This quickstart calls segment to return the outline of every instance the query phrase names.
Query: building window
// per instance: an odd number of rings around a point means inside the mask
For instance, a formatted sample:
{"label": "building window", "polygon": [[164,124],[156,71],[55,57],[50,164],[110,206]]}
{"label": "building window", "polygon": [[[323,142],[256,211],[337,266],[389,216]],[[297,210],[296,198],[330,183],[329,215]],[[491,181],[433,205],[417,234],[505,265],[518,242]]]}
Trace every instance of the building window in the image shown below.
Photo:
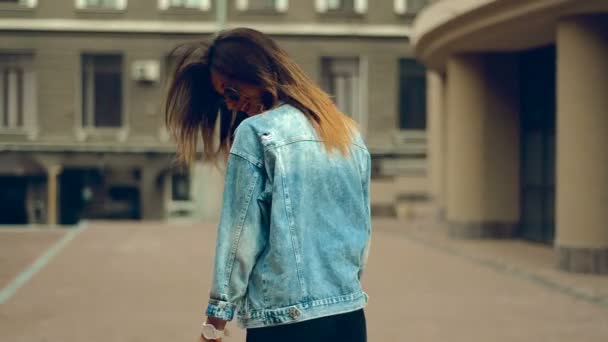
{"label": "building window", "polygon": [[0,89],[2,93],[0,94],[1,114],[0,128],[19,128],[23,126],[23,118],[24,90],[23,69],[18,67],[7,67],[0,70]]}
{"label": "building window", "polygon": [[353,11],[354,11],[354,0],[327,0],[327,4],[328,10]]}
{"label": "building window", "polygon": [[191,186],[190,178],[189,174],[185,173],[173,173],[172,176],[172,201],[190,201],[191,197],[190,184]]}
{"label": "building window", "polygon": [[275,10],[276,6],[276,1],[274,0],[248,0],[248,5],[249,9],[254,10],[268,10],[272,11]]}
{"label": "building window", "polygon": [[321,13],[332,12],[338,12],[351,13],[364,14],[367,10],[367,0],[316,0],[315,5],[317,12]]}
{"label": "building window", "polygon": [[35,107],[34,81],[33,72],[30,66],[32,58],[27,55],[0,55],[0,129],[23,129],[26,123],[26,117],[33,115],[32,111]]}
{"label": "building window", "polygon": [[122,126],[122,56],[118,55],[82,55],[82,121],[83,127],[92,128],[117,128]]}
{"label": "building window", "polygon": [[1,4],[14,5],[24,7],[34,8],[37,4],[37,0],[0,0],[0,6]]}
{"label": "building window", "polygon": [[399,70],[400,74],[399,83],[399,97],[400,129],[426,129],[426,72],[425,67],[413,59],[401,59],[399,62]]}
{"label": "building window", "polygon": [[80,9],[113,9],[122,10],[126,8],[127,0],[76,0],[76,7]]}
{"label": "building window", "polygon": [[361,88],[360,73],[360,65],[359,58],[322,58],[322,80],[324,89],[329,93],[340,110],[361,124],[360,86]]}
{"label": "building window", "polygon": [[395,0],[395,5],[394,3],[396,13],[401,14],[415,14],[422,10],[422,8],[426,6],[429,2],[428,0]]}
{"label": "building window", "polygon": [[211,3],[210,5],[210,0],[159,0],[159,8],[163,10],[172,9],[195,9],[202,10],[206,11],[210,9]]}
{"label": "building window", "polygon": [[277,12],[286,12],[288,8],[288,0],[236,0],[236,8],[240,11],[249,11],[247,10],[256,11],[261,11],[266,12],[270,11]]}

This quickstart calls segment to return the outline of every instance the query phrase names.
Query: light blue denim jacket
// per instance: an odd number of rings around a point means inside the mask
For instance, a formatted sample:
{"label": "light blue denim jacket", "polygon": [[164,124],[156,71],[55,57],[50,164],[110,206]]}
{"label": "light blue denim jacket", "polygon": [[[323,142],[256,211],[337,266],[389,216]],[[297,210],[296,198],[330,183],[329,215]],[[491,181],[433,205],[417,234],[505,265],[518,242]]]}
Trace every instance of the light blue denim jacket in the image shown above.
{"label": "light blue denim jacket", "polygon": [[239,325],[244,328],[262,327],[300,321],[357,310],[364,307],[368,297],[361,287],[360,280],[368,255],[371,233],[369,192],[371,157],[360,135],[354,138],[349,159],[338,152],[328,153],[307,118],[295,107],[286,104],[267,112],[244,120],[237,129],[227,165],[224,194],[215,255],[214,274],[207,315],[230,321],[237,310]]}

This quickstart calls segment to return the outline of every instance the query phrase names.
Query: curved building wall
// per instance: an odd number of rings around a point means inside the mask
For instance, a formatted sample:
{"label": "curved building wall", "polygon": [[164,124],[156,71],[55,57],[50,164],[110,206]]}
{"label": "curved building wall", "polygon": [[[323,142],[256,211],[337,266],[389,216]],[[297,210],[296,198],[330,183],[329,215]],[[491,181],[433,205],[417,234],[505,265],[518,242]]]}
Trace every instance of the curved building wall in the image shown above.
{"label": "curved building wall", "polygon": [[608,274],[608,123],[606,95],[608,87],[608,2],[600,0],[579,1],[573,0],[506,1],[496,0],[441,0],[434,3],[421,13],[414,23],[412,41],[416,56],[430,69],[428,79],[430,190],[454,236],[471,238],[522,237],[555,245],[557,266],[567,271]]}

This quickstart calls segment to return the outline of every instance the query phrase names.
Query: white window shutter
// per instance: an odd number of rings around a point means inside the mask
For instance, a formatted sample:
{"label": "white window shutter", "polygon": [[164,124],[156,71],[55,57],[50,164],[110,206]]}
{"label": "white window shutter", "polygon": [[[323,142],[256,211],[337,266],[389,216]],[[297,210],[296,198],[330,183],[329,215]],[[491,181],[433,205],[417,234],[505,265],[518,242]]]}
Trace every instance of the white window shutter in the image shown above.
{"label": "white window shutter", "polygon": [[316,11],[320,13],[324,13],[327,12],[328,8],[327,0],[315,0],[315,5]]}
{"label": "white window shutter", "polygon": [[407,0],[395,0],[394,3],[395,12],[398,14],[402,15],[406,13],[407,11]]}
{"label": "white window shutter", "polygon": [[87,4],[86,0],[76,0],[76,8],[79,9],[83,9],[87,8]]}
{"label": "white window shutter", "polygon": [[287,12],[288,8],[288,0],[275,0],[275,8],[277,12],[281,12],[282,13]]}
{"label": "white window shutter", "polygon": [[367,12],[367,0],[355,0],[354,6],[355,8],[355,12],[359,14],[363,14]]}
{"label": "white window shutter", "polygon": [[5,90],[7,94],[5,101],[7,102],[6,111],[7,118],[8,128],[15,128],[19,126],[17,124],[18,120],[18,113],[20,105],[20,95],[23,95],[23,88],[19,88],[19,84],[18,79],[20,74],[23,74],[19,71],[22,69],[13,69],[8,71],[5,80],[9,82],[7,82],[8,89]]}
{"label": "white window shutter", "polygon": [[211,6],[211,1],[209,0],[200,0],[200,9],[204,11],[206,11],[210,10]]}
{"label": "white window shutter", "polygon": [[167,10],[169,7],[169,0],[159,0],[158,2],[158,6],[160,10]]}
{"label": "white window shutter", "polygon": [[23,124],[26,129],[35,129],[36,125],[36,111],[37,107],[36,84],[35,73],[31,70],[26,70],[24,74],[24,96],[27,100],[23,104]]}
{"label": "white window shutter", "polygon": [[245,11],[247,10],[249,6],[248,5],[248,0],[236,0],[236,9],[240,11]]}
{"label": "white window shutter", "polygon": [[[3,80],[1,81],[0,82],[0,105],[3,111],[3,112],[0,112],[0,127],[3,127],[4,123],[4,113],[5,104],[8,100],[6,99],[4,94],[6,93],[5,84],[4,80]],[[0,67],[0,75],[1,73],[3,78],[4,76],[4,71],[1,65]]]}

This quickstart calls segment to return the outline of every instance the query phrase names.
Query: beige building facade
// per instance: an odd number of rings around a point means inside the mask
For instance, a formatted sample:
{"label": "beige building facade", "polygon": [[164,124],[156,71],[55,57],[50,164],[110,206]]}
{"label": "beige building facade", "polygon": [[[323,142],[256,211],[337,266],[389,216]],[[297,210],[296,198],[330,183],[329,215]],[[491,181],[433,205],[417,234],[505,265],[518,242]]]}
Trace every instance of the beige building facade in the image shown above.
{"label": "beige building facade", "polygon": [[431,196],[440,215],[449,225],[451,235],[460,238],[517,237],[554,245],[557,266],[565,271],[608,274],[608,95],[608,2],[601,0],[537,0],[533,1],[463,0],[439,0],[428,7],[416,18],[412,40],[416,55],[428,68],[429,175]]}
{"label": "beige building facade", "polygon": [[222,173],[210,166],[199,164],[185,171],[172,163],[175,151],[164,126],[161,102],[169,72],[169,52],[180,43],[210,37],[220,28],[247,26],[261,30],[273,36],[304,69],[307,74],[319,83],[332,95],[339,106],[359,123],[374,157],[375,175],[393,176],[405,172],[425,172],[425,68],[416,62],[408,42],[412,20],[427,1],[419,0],[369,0],[51,0],[9,0],[0,2],[0,188],[0,224],[74,224],[80,219],[135,219],[154,220],[172,218],[215,219],[221,203]]}

